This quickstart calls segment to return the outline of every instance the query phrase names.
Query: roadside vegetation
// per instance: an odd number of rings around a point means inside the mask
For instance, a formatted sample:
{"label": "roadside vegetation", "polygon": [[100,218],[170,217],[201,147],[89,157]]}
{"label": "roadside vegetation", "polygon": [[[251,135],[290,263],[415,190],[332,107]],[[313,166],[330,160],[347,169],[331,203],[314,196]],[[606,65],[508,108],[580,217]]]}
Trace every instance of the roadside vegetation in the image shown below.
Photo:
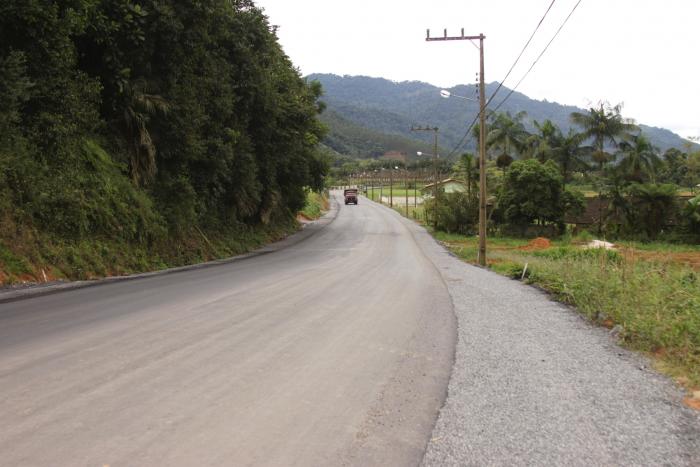
{"label": "roadside vegetation", "polygon": [[214,0],[203,4],[161,0],[99,2],[78,0],[69,2],[0,2],[0,283],[58,278],[81,278],[175,266],[242,252],[296,229],[295,214],[304,207],[308,190],[321,191],[329,162],[317,144],[326,132],[318,117],[323,108],[320,84],[306,82],[281,49],[273,27],[251,0]]}
{"label": "roadside vegetation", "polygon": [[308,220],[314,220],[320,218],[323,213],[329,209],[329,200],[328,195],[325,191],[321,192],[317,192],[309,190],[307,193],[306,201],[303,209],[298,213]]}
{"label": "roadside vegetation", "polygon": [[[601,248],[586,248],[592,236],[585,234],[574,238],[565,237],[556,241],[540,238],[530,240],[519,238],[494,238],[488,240],[488,266],[495,271],[512,278],[536,285],[551,293],[558,300],[574,306],[593,322],[612,329],[625,346],[650,354],[660,363],[659,368],[677,378],[679,382],[689,387],[700,387],[700,263],[682,263],[659,247],[652,256],[649,249],[639,250],[631,244],[612,250]],[[462,259],[473,264],[477,263],[478,237],[436,232],[435,237]]]}
{"label": "roadside vegetation", "polygon": [[[660,153],[634,124],[620,115],[620,107],[602,103],[586,112],[570,115],[575,130],[564,134],[551,122],[526,122],[526,114],[490,114],[487,138],[488,234],[487,267],[503,275],[541,287],[561,302],[574,306],[591,321],[610,329],[626,347],[644,352],[655,360],[659,368],[696,393],[700,385],[700,197],[694,197],[696,185],[700,182],[700,152],[694,144]],[[461,191],[434,195],[432,167],[399,166],[409,181],[419,175],[425,198],[423,205],[409,207],[408,216],[425,224],[435,236],[460,258],[477,265],[478,239],[478,168],[476,156],[465,153],[447,170],[443,167],[439,179],[450,178],[461,182]],[[378,185],[385,197],[388,193],[386,170],[376,169],[367,165],[354,170],[365,178],[345,178],[368,187],[368,195],[379,201]],[[404,184],[394,182],[395,211],[407,215],[402,199]],[[341,180],[349,165],[334,168],[334,175]],[[613,242],[606,248],[590,248],[595,240]],[[689,398],[689,405],[700,407],[700,398]]]}

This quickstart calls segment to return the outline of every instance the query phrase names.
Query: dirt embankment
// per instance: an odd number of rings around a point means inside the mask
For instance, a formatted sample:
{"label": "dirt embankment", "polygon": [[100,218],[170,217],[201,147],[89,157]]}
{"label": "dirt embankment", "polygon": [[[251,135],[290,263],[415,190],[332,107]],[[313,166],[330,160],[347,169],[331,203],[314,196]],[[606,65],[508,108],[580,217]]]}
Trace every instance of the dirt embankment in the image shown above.
{"label": "dirt embankment", "polygon": [[546,249],[551,247],[552,245],[550,240],[546,238],[542,237],[537,237],[529,242],[528,244],[520,247],[517,249],[524,251],[534,251]]}

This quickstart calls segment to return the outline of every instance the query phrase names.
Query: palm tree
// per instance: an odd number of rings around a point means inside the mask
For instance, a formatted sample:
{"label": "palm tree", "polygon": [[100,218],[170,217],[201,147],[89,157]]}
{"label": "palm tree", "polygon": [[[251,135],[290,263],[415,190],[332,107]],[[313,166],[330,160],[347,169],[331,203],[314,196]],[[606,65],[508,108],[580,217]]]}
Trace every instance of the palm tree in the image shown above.
{"label": "palm tree", "polygon": [[552,159],[558,164],[563,180],[564,188],[569,180],[573,171],[580,170],[586,170],[588,167],[585,160],[590,154],[590,148],[581,145],[585,138],[582,134],[576,133],[573,129],[569,129],[568,135],[564,136],[560,134],[553,144],[552,155]]}
{"label": "palm tree", "polygon": [[605,151],[606,144],[616,148],[621,140],[629,139],[632,132],[639,129],[631,120],[623,118],[620,113],[622,107],[621,104],[613,106],[605,102],[599,102],[599,108],[590,108],[588,113],[573,112],[570,117],[572,122],[582,128],[582,135],[587,139],[592,139],[594,149],[591,155],[593,161],[599,165],[599,171],[602,172],[605,163],[613,159],[613,155]]}
{"label": "palm tree", "polygon": [[486,140],[487,147],[491,148],[493,147],[498,148],[502,151],[499,157],[505,160],[506,156],[512,161],[512,157],[521,155],[525,147],[525,143],[529,135],[524,126],[522,121],[526,114],[525,112],[520,112],[513,116],[509,113],[498,113],[492,119]]}
{"label": "palm tree", "polygon": [[655,170],[661,162],[661,160],[658,155],[658,149],[652,145],[646,136],[640,134],[632,137],[631,142],[624,141],[620,143],[620,153],[623,158],[620,163],[620,167],[625,173],[627,179],[631,181],[643,182],[647,176],[653,179]]}
{"label": "palm tree", "polygon": [[541,124],[536,121],[533,122],[537,132],[531,135],[527,140],[526,145],[529,150],[529,156],[537,158],[541,162],[552,159],[554,152],[562,137],[561,131],[551,120],[547,119]]}
{"label": "palm tree", "polygon": [[156,172],[156,148],[147,126],[152,116],[158,113],[167,113],[170,107],[169,103],[161,96],[150,92],[150,87],[145,80],[141,79],[131,82],[122,83],[121,92],[123,109],[122,118],[120,124],[128,145],[130,174],[134,183],[138,185],[144,185],[152,180]]}
{"label": "palm tree", "polygon": [[[570,116],[571,122],[582,128],[581,134],[583,138],[592,140],[591,155],[593,162],[598,164],[599,173],[602,177],[604,167],[607,162],[613,159],[613,155],[605,151],[607,145],[617,147],[620,141],[630,138],[631,132],[638,130],[632,120],[624,119],[620,113],[622,106],[618,104],[613,106],[606,102],[599,102],[599,108],[590,107],[588,113],[573,112]],[[598,186],[599,210],[598,235],[602,234],[603,211],[602,206],[602,187]]]}

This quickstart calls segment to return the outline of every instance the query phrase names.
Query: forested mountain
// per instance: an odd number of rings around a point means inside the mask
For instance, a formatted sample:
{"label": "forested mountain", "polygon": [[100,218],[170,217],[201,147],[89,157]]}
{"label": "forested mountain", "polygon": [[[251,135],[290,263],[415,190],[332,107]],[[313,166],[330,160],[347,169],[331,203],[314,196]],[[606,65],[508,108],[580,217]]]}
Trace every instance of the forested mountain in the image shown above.
{"label": "forested mountain", "polygon": [[400,151],[409,154],[414,154],[418,151],[426,151],[426,144],[399,134],[379,131],[354,123],[350,120],[341,116],[337,110],[327,110],[321,116],[321,121],[331,130],[324,139],[324,144],[338,153],[345,155],[357,157],[374,157],[382,155],[388,150]]}
{"label": "forested mountain", "polygon": [[[39,245],[105,241],[121,245],[104,251],[129,252],[134,244],[143,250],[144,262],[162,263],[193,251],[195,255],[220,256],[238,248],[252,228],[293,224],[293,216],[304,204],[306,187],[321,187],[326,164],[315,149],[324,132],[318,119],[320,86],[307,84],[282,50],[272,27],[252,0],[213,0],[190,2],[171,0],[72,1],[0,0],[0,282],[11,261],[2,258],[24,247],[31,257],[37,249],[26,245],[27,238],[43,238]],[[30,261],[43,262],[38,252]],[[112,264],[118,259],[105,252]],[[155,258],[158,251],[168,258]]]}
{"label": "forested mountain", "polygon": [[[451,149],[457,145],[467,128],[478,112],[478,102],[456,98],[444,99],[439,96],[440,88],[421,82],[395,82],[384,79],[361,76],[341,76],[330,74],[312,74],[306,79],[319,81],[323,85],[324,94],[322,100],[327,104],[328,110],[361,127],[390,135],[397,135],[415,140],[429,142],[430,135],[411,133],[409,129],[413,125],[439,126],[441,146]],[[572,126],[569,117],[572,112],[583,112],[580,108],[531,99],[519,92],[515,92],[499,110],[514,113],[527,111],[526,127],[531,131],[534,127],[532,121],[542,122],[548,118],[565,132]],[[686,141],[669,130],[641,125],[641,129],[649,138],[653,144],[663,151],[671,147],[682,148]],[[334,144],[335,140],[341,139],[346,130],[343,126],[336,125],[333,120],[326,120],[330,130],[325,143],[342,153],[343,148]],[[454,94],[478,99],[477,85],[461,85],[448,89]],[[507,95],[510,90],[503,86],[495,100],[494,105]],[[486,92],[488,98],[495,90],[498,83],[489,83]],[[470,137],[465,148],[475,150],[475,141]],[[383,143],[377,146],[387,150],[395,148]],[[364,147],[357,147],[355,153],[364,153]],[[422,148],[430,147],[423,143]]]}

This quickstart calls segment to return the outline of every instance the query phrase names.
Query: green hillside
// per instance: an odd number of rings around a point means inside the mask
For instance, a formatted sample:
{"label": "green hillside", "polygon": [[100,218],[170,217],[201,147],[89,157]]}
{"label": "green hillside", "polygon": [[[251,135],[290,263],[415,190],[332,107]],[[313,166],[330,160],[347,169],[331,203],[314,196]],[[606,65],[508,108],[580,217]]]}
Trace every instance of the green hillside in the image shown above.
{"label": "green hillside", "polygon": [[427,143],[396,134],[385,133],[354,123],[348,119],[341,117],[337,111],[331,110],[323,113],[319,119],[330,129],[324,140],[324,144],[336,152],[340,154],[362,158],[377,157],[390,150],[401,151],[413,156],[417,151],[432,152],[432,148]]}
{"label": "green hillside", "polygon": [[[320,81],[324,90],[323,100],[331,111],[359,126],[381,133],[419,140],[427,136],[409,132],[411,125],[428,125],[440,127],[441,145],[450,149],[456,146],[464,135],[466,128],[477,115],[479,103],[456,98],[446,99],[439,96],[440,88],[421,82],[395,82],[384,79],[361,76],[341,76],[330,74],[311,74],[306,79]],[[514,113],[527,111],[526,127],[530,130],[534,128],[532,121],[551,120],[565,132],[572,126],[568,116],[573,112],[581,112],[585,110],[552,102],[531,99],[516,91],[499,110]],[[653,144],[663,151],[671,147],[682,148],[687,141],[668,130],[640,125]],[[450,89],[454,94],[477,98],[477,87],[473,85],[461,85]],[[331,121],[329,125],[332,135],[344,131]],[[488,83],[486,95],[490,96],[496,89],[498,83]],[[510,91],[503,86],[495,100],[495,104]],[[464,148],[475,151],[475,141],[470,138]]]}
{"label": "green hillside", "polygon": [[309,188],[321,188],[328,164],[316,148],[325,131],[318,120],[320,87],[306,82],[284,53],[263,12],[251,0],[188,2],[171,0],[42,2],[32,0],[0,4],[0,281],[44,277],[86,277],[169,266],[237,253],[295,229],[295,212],[304,206]]}

